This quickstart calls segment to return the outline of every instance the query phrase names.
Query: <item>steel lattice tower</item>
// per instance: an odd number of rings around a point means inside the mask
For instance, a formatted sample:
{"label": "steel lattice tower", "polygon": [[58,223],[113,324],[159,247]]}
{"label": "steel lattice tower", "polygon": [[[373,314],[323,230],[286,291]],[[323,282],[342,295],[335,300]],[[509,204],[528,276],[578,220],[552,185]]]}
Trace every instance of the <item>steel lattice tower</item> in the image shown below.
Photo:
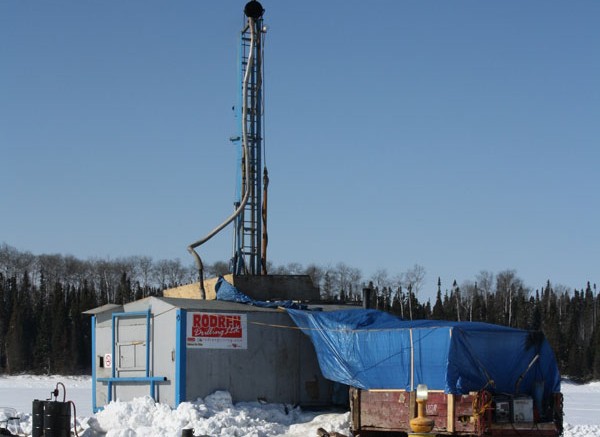
{"label": "steel lattice tower", "polygon": [[[258,1],[251,1],[246,6],[244,11],[247,19],[240,36],[239,63],[239,93],[236,115],[239,121],[239,135],[234,140],[238,150],[236,195],[234,209],[239,208],[245,193],[248,189],[248,199],[241,212],[234,220],[234,238],[231,268],[232,273],[240,275],[245,274],[256,275],[266,273],[265,257],[266,247],[266,237],[264,242],[266,218],[266,209],[263,203],[263,190],[267,182],[263,159],[263,45],[264,35],[262,15],[264,10]],[[248,142],[244,148],[244,139]],[[249,174],[245,175],[248,168]]]}

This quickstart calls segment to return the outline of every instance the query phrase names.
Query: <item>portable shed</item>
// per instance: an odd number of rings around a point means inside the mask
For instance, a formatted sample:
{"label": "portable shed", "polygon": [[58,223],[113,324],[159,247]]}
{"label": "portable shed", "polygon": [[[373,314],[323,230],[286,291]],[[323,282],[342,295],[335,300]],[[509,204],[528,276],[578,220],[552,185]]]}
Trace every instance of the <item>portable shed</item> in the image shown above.
{"label": "portable shed", "polygon": [[112,400],[130,400],[136,397],[149,395],[159,402],[175,406],[182,402],[204,397],[218,390],[228,390],[235,402],[263,400],[268,402],[298,404],[305,406],[326,406],[334,404],[339,393],[335,388],[340,385],[323,378],[311,341],[296,326],[285,311],[223,301],[157,297],[149,297],[122,305],[107,305],[85,312],[92,315],[92,349],[93,361],[92,374],[93,410],[97,411]]}

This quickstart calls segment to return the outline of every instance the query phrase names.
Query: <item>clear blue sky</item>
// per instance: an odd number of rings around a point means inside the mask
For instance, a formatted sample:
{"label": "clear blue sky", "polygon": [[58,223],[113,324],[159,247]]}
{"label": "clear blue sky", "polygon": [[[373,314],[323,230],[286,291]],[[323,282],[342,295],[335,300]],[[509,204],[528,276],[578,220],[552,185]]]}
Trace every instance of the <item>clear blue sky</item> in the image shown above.
{"label": "clear blue sky", "polygon": [[[393,276],[419,263],[427,269],[426,288],[434,290],[438,275],[448,289],[452,280],[473,279],[480,270],[515,269],[526,284],[536,289],[547,280],[580,289],[588,281],[600,282],[600,1],[525,1],[285,1],[263,0],[268,31],[266,45],[266,120],[267,162],[271,179],[269,198],[269,257],[276,265],[291,262],[329,264],[343,262],[362,269],[365,279],[382,267]],[[193,262],[185,247],[203,236],[232,212],[235,178],[235,150],[227,139],[238,131],[231,107],[236,103],[238,37],[245,1],[64,0],[2,0],[0,12],[0,241],[30,252],[70,254],[81,258],[143,255]],[[206,262],[229,259],[233,234],[227,229],[201,249]]]}

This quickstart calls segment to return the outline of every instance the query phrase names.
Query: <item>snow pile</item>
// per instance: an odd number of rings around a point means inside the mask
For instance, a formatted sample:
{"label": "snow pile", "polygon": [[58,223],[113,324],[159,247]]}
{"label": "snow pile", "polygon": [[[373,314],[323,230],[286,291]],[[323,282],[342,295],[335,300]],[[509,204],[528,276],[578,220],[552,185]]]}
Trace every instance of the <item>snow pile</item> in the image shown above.
{"label": "snow pile", "polygon": [[[73,400],[78,407],[77,423],[80,437],[181,437],[181,429],[194,429],[194,436],[212,436],[261,437],[280,436],[295,437],[316,436],[316,430],[320,427],[349,435],[349,413],[319,414],[280,404],[264,404],[257,402],[245,402],[233,404],[231,396],[227,391],[219,391],[195,402],[186,402],[173,409],[164,404],[157,403],[150,397],[137,398],[129,402],[113,401],[95,415],[89,414],[91,402],[91,379],[87,377],[39,377],[23,375],[22,376],[0,377],[0,406],[10,406],[17,409],[21,421],[10,421],[9,430],[14,434],[31,434],[32,428],[31,405],[33,399],[46,399],[59,381],[67,387],[66,400]],[[62,390],[57,400],[62,401]]]}
{"label": "snow pile", "polygon": [[[181,437],[181,429],[192,428],[195,436],[269,437],[274,436],[297,437],[316,436],[317,429],[321,428],[349,435],[349,412],[320,414],[306,411],[287,405],[252,402],[234,404],[228,392],[220,391],[198,401],[182,403],[175,410],[164,404],[157,404],[149,397],[138,398],[130,402],[113,401],[96,415],[91,415],[91,379],[87,377],[36,377],[24,375],[6,377],[0,376],[0,407],[12,407],[18,411],[21,421],[11,421],[9,430],[15,434],[31,434],[32,425],[31,414],[31,403],[33,399],[46,399],[59,381],[67,387],[66,399],[75,401],[78,410],[77,423],[80,437]],[[563,380],[562,389],[564,396],[565,424],[564,437],[600,437],[600,382],[580,385]]]}
{"label": "snow pile", "polygon": [[574,425],[566,424],[564,430],[563,437],[598,437],[600,434],[600,426],[594,425]]}
{"label": "snow pile", "polygon": [[[87,436],[127,437],[134,436],[181,436],[181,429],[192,428],[195,435],[255,437],[290,435],[306,435],[306,425],[298,423],[313,421],[315,415],[284,405],[252,403],[239,403],[234,405],[230,393],[223,391],[219,391],[202,400],[192,403],[183,403],[173,410],[166,405],[155,403],[150,397],[138,398],[130,402],[113,402],[95,416],[86,421],[88,428],[80,435]],[[339,426],[348,430],[348,414],[341,420],[337,420]],[[298,428],[289,433],[291,426]],[[319,425],[316,423],[314,430],[314,435]]]}

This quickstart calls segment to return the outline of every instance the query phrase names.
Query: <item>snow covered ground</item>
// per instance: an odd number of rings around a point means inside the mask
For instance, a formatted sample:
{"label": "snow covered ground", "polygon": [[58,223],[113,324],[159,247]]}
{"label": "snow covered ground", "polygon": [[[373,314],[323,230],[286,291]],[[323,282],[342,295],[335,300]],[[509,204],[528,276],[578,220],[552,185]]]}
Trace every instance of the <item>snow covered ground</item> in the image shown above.
{"label": "snow covered ground", "polygon": [[565,423],[565,427],[564,437],[596,437],[600,436],[600,382],[594,382],[587,384],[581,385],[563,381],[561,387],[564,397]]}
{"label": "snow covered ground", "polygon": [[[91,410],[91,381],[89,377],[79,377],[61,376],[43,377],[27,375],[17,376],[0,376],[0,407],[10,407],[17,410],[22,420],[17,424],[14,420],[10,429],[14,433],[31,434],[31,420],[32,400],[49,398],[59,381],[66,387],[66,399],[76,403],[80,437],[150,437],[167,436],[180,437],[182,428],[193,428],[196,436],[216,436],[261,437],[276,436],[299,437],[315,436],[318,428],[349,434],[349,413],[315,413],[277,404],[241,403],[233,405],[227,392],[218,392],[194,403],[184,403],[174,410],[165,405],[155,404],[150,398],[141,398],[131,402],[114,402],[94,416]],[[565,437],[600,437],[600,382],[580,385],[565,381],[562,386],[565,402]],[[63,392],[60,386],[58,400],[62,401]],[[3,412],[0,408],[0,421]]]}

